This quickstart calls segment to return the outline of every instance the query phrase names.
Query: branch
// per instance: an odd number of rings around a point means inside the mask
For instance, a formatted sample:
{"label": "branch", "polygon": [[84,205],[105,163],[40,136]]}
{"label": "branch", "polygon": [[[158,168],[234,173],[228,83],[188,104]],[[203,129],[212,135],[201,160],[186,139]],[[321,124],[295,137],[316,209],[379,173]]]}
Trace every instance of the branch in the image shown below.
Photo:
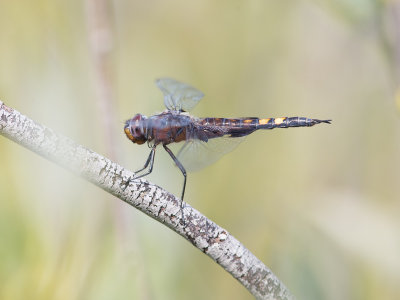
{"label": "branch", "polygon": [[209,256],[242,284],[258,299],[293,299],[289,291],[269,269],[236,239],[225,230],[204,216],[185,202],[184,206],[185,224],[181,223],[180,200],[168,192],[159,187],[144,180],[129,180],[135,175],[116,163],[84,147],[44,126],[37,123],[13,109],[6,106],[0,100],[0,134],[75,173],[162,223],[189,241],[197,248]]}

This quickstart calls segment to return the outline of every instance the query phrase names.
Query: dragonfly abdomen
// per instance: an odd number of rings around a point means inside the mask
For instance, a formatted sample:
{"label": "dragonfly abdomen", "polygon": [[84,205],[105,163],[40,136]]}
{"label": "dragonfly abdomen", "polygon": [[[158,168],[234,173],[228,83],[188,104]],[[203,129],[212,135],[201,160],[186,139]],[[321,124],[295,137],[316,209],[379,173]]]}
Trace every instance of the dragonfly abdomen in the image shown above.
{"label": "dragonfly abdomen", "polygon": [[229,135],[232,137],[239,137],[248,135],[255,131],[259,129],[289,128],[290,127],[309,127],[321,123],[330,123],[330,120],[323,120],[313,119],[302,117],[292,117],[270,118],[261,119],[254,117],[249,118],[240,118],[236,119],[226,118],[205,118],[200,120],[203,126],[210,127],[219,127],[226,128],[220,132],[224,132],[224,135]]}
{"label": "dragonfly abdomen", "polygon": [[310,127],[320,123],[326,123],[330,124],[331,120],[324,120],[312,119],[304,117],[283,117],[279,118],[272,118],[260,119],[258,120],[258,124],[256,125],[257,129],[270,129],[279,128],[300,127]]}

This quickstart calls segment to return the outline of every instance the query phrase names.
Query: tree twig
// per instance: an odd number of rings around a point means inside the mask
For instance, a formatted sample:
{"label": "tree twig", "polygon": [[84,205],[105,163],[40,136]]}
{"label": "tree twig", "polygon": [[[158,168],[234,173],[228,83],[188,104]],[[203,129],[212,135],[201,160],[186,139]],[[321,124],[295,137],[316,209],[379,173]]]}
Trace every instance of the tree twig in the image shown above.
{"label": "tree twig", "polygon": [[89,181],[167,226],[190,242],[197,248],[209,256],[242,284],[258,299],[293,299],[289,291],[277,277],[257,258],[227,231],[208,219],[186,203],[184,208],[185,224],[181,223],[180,200],[168,192],[159,187],[144,180],[130,180],[134,174],[116,163],[76,143],[70,139],[56,133],[51,129],[37,123],[13,109],[5,105],[0,100],[0,134],[8,138],[67,169]]}

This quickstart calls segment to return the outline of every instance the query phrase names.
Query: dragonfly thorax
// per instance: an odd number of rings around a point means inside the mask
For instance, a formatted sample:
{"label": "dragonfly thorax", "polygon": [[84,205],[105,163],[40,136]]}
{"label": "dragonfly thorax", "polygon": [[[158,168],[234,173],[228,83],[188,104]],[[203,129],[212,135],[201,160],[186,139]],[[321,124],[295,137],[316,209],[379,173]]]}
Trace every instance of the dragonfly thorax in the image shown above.
{"label": "dragonfly thorax", "polygon": [[146,133],[146,129],[144,125],[144,121],[148,118],[147,117],[141,114],[137,114],[131,119],[126,121],[125,124],[124,131],[126,135],[133,143],[142,144],[146,142],[147,140]]}

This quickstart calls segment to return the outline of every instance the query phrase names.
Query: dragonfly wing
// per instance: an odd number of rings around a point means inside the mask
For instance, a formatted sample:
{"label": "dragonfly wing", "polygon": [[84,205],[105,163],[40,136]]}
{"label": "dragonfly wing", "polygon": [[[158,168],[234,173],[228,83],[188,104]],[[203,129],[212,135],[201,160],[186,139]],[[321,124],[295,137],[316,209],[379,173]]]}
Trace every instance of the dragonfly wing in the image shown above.
{"label": "dragonfly wing", "polygon": [[194,108],[199,101],[204,97],[204,94],[200,91],[191,86],[184,83],[179,82],[173,79],[167,78],[156,79],[156,84],[163,93],[164,95],[164,103],[168,110],[183,111],[189,111]]}
{"label": "dragonfly wing", "polygon": [[182,147],[179,151],[177,155],[177,159],[183,164],[184,168],[188,171],[197,171],[219,160],[222,156],[235,149],[246,137],[240,137],[234,138],[227,136],[218,138],[210,139],[206,142],[197,139],[186,141]]}

